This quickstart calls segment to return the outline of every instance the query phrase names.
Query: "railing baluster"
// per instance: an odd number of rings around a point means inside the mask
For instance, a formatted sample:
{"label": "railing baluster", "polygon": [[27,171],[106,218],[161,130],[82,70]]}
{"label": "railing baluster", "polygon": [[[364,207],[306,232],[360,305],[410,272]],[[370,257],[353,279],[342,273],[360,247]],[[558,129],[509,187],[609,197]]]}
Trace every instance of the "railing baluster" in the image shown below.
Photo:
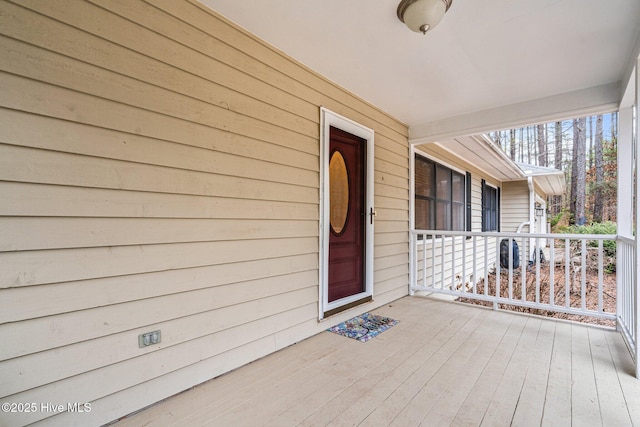
{"label": "railing baluster", "polygon": [[536,302],[538,305],[541,301],[540,290],[540,264],[539,260],[540,256],[540,242],[539,238],[536,238],[536,242],[534,250],[534,258],[536,269],[536,276],[535,280],[536,284]]}
{"label": "railing baluster", "polygon": [[[417,286],[419,286],[420,281],[418,276],[419,272],[419,259],[416,258],[419,256],[419,251],[417,246],[418,234],[410,236],[410,247],[414,254],[410,254],[410,262],[413,261],[410,265],[411,266],[410,275],[410,288],[412,292],[414,291]],[[415,258],[412,258],[413,255]]]}
{"label": "railing baluster", "polygon": [[528,249],[526,246],[526,242],[524,236],[520,242],[522,247],[520,265],[522,282],[521,287],[521,301],[524,302],[526,301],[527,285],[526,279],[527,273],[526,265],[527,261],[523,254],[528,253]]}
{"label": "railing baluster", "polygon": [[494,311],[498,309],[497,299],[500,297],[501,277],[501,273],[500,266],[501,268],[500,255],[500,237],[496,237],[496,243],[495,247],[496,257],[496,267],[495,290],[495,295],[496,299],[493,304]]}
{"label": "railing baluster", "polygon": [[467,261],[466,253],[466,249],[467,243],[466,238],[463,237],[462,242],[462,249],[463,247],[462,254],[462,278],[461,282],[463,287],[464,292],[466,292],[466,259]]}
{"label": "railing baluster", "polygon": [[508,263],[509,267],[508,276],[508,297],[511,301],[513,298],[513,245],[513,241],[516,241],[509,238],[508,242],[509,246],[509,259]]}
{"label": "railing baluster", "polygon": [[555,303],[555,280],[554,276],[555,262],[555,239],[550,239],[550,249],[549,270],[549,283],[550,287],[549,300],[549,304],[554,307]]}
{"label": "railing baluster", "polygon": [[473,235],[475,236],[472,236],[472,253],[473,271],[472,275],[473,293],[477,295],[477,236]]}
{"label": "railing baluster", "polygon": [[603,241],[599,239],[598,244],[598,312],[603,312],[603,289],[604,285],[603,280]]}
{"label": "railing baluster", "polygon": [[583,239],[581,242],[581,252],[582,250],[581,259],[582,264],[581,267],[581,304],[582,310],[586,310],[586,266],[587,268],[586,261],[586,253],[587,249],[586,244],[586,240]]}
{"label": "railing baluster", "polygon": [[436,286],[435,283],[436,276],[435,257],[435,244],[436,236],[432,234],[431,243],[431,262],[432,260],[431,267],[432,287],[434,290]]}
{"label": "railing baluster", "polygon": [[456,272],[455,266],[456,268],[456,240],[455,236],[451,236],[451,240],[451,288],[452,290],[456,290],[455,281]]}
{"label": "railing baluster", "polygon": [[427,286],[427,235],[423,233],[422,238],[422,286]]}
{"label": "railing baluster", "polygon": [[440,285],[442,289],[444,289],[445,283],[445,237],[446,236],[442,235],[441,242],[441,276]]}
{"label": "railing baluster", "polygon": [[568,308],[570,307],[570,300],[571,296],[570,289],[570,275],[571,277],[570,265],[571,261],[570,256],[570,239],[566,238],[565,241],[565,307]]}
{"label": "railing baluster", "polygon": [[484,244],[484,252],[483,256],[484,260],[484,295],[488,297],[489,279],[489,272],[488,257],[489,259],[488,252],[488,237],[484,236],[483,238]]}

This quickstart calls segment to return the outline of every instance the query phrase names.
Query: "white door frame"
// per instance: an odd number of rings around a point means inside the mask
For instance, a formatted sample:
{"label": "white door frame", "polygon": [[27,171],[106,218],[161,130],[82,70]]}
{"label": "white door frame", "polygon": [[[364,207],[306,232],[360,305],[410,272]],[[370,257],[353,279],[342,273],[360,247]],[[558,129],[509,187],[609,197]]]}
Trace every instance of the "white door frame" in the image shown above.
{"label": "white door frame", "polygon": [[[319,319],[324,319],[324,313],[365,298],[373,296],[373,267],[374,229],[373,218],[375,214],[374,203],[374,131],[349,119],[322,107],[320,111],[320,188],[319,257]],[[329,164],[330,130],[331,126],[347,132],[366,140],[365,171],[366,192],[365,199],[365,210],[367,214],[365,224],[365,272],[364,277],[365,291],[360,293],[331,302],[328,301],[328,262],[330,225],[329,200]]]}

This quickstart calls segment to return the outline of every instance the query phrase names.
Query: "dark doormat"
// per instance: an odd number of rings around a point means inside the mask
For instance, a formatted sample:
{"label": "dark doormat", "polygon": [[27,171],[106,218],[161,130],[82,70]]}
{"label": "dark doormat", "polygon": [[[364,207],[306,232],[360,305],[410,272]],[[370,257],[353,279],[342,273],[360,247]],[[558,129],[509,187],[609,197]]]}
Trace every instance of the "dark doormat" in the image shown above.
{"label": "dark doormat", "polygon": [[348,320],[326,330],[331,332],[350,338],[365,342],[373,338],[398,323],[396,320],[381,316],[366,313]]}

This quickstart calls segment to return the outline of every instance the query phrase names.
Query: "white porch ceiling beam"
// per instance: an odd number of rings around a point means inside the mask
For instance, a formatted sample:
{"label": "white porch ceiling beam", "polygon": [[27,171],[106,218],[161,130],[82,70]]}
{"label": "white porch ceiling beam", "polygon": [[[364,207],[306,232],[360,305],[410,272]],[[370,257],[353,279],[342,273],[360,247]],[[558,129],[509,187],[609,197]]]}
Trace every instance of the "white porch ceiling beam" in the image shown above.
{"label": "white porch ceiling beam", "polygon": [[623,70],[623,74],[621,80],[622,83],[621,88],[622,97],[620,108],[628,107],[634,104],[635,98],[635,79],[636,65],[640,56],[640,29],[639,29],[632,52]]}
{"label": "white porch ceiling beam", "polygon": [[499,107],[416,125],[409,127],[409,139],[411,144],[419,144],[438,141],[447,138],[484,133],[494,131],[591,115],[607,113],[618,109],[621,97],[621,90],[620,83],[609,84],[567,93]]}

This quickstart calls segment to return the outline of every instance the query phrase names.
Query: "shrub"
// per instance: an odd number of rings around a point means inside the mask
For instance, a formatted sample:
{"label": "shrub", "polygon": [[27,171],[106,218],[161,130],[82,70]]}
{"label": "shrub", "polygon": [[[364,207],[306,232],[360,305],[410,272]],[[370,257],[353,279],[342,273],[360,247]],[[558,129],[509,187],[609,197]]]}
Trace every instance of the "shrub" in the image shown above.
{"label": "shrub", "polygon": [[555,215],[550,218],[549,221],[552,229],[556,227],[560,222],[563,218],[565,214],[567,211],[563,209],[562,211]]}

